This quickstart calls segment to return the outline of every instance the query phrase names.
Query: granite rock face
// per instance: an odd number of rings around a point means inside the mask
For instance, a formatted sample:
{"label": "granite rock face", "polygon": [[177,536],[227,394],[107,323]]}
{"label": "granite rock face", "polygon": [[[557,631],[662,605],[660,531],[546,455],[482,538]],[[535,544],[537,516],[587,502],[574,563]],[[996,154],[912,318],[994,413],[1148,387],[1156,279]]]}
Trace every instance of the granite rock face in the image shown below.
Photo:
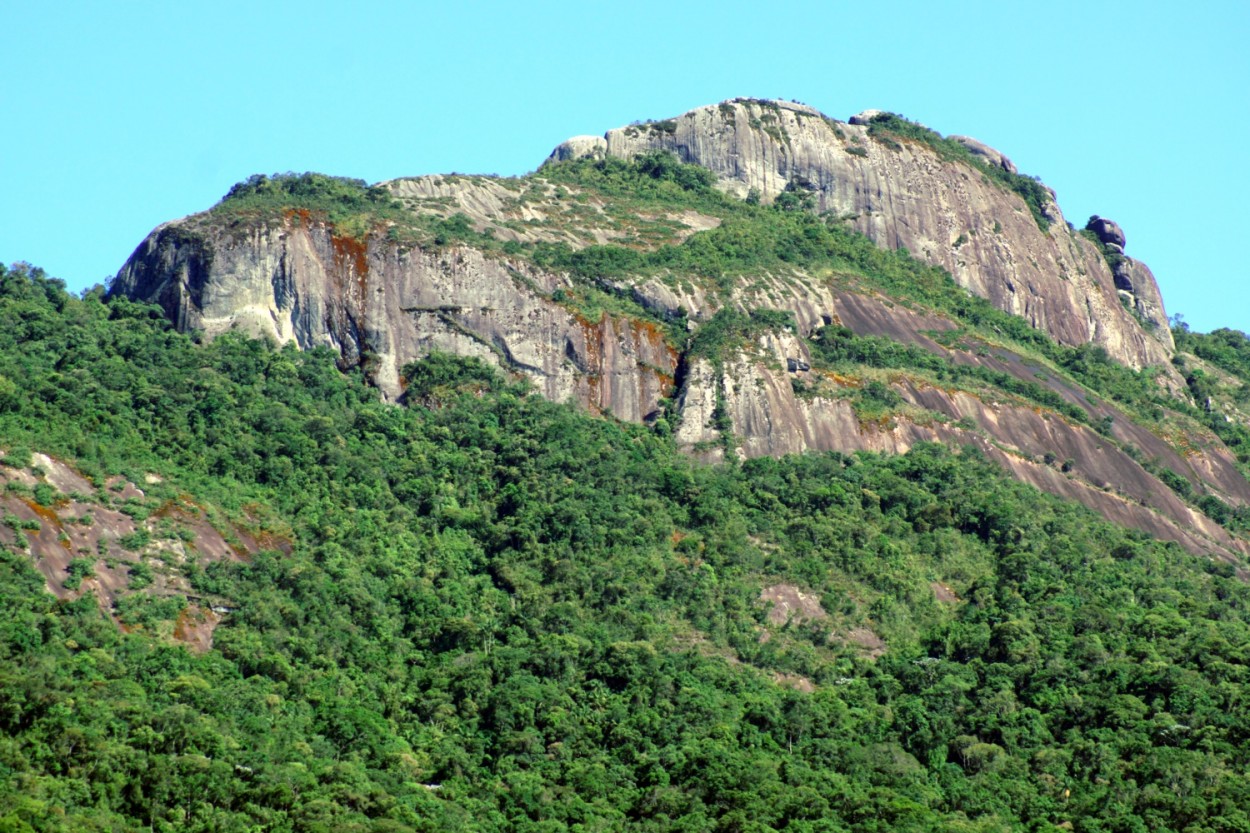
{"label": "granite rock face", "polygon": [[1142,323],[1159,341],[1170,347],[1174,346],[1162,300],[1154,276],[1145,264],[1127,257],[1122,257],[1112,268],[1115,285],[1125,307],[1131,310],[1138,316]]}
{"label": "granite rock face", "polygon": [[[566,298],[579,288],[570,276],[539,269],[531,261],[461,244],[402,244],[381,227],[352,235],[294,208],[277,220],[238,223],[209,212],[157,227],[125,264],[109,292],[158,303],[178,327],[212,336],[235,328],[305,349],[328,346],[345,368],[358,366],[391,401],[404,397],[403,366],[436,350],[475,356],[530,379],[543,395],[633,422],[665,421],[679,445],[702,459],[840,450],[903,451],[922,440],[975,445],[1022,480],[1199,552],[1236,560],[1247,546],[1187,505],[1137,459],[1151,460],[1188,481],[1196,494],[1211,494],[1234,506],[1250,505],[1250,488],[1227,448],[1212,438],[1186,437],[1182,453],[1114,408],[1006,349],[952,347],[935,336],[958,325],[945,317],[811,275],[757,275],[719,295],[693,282],[644,276],[597,285],[637,310],[584,317]],[[771,201],[793,181],[810,188],[816,202],[886,247],[899,247],[950,270],[960,284],[1069,344],[1100,343],[1112,357],[1135,368],[1155,364],[1164,387],[1185,390],[1170,363],[1172,344],[1157,286],[1147,267],[1071,231],[1053,201],[1043,208],[1054,221],[1044,231],[1021,199],[966,162],[945,160],[921,142],[883,142],[869,134],[871,115],[860,126],[834,122],[804,104],[734,100],[668,120],[568,141],[548,161],[669,150],[716,173],[724,190]],[[721,221],[690,210],[625,219],[593,194],[571,194],[540,178],[512,181],[433,175],[383,183],[409,209],[443,218],[461,214],[476,230],[506,242],[581,246],[630,240],[660,228],[678,242]],[[886,380],[903,409],[885,422],[863,420],[852,405],[858,381],[815,369],[808,336],[829,323],[921,347],[956,364],[974,364],[1045,388],[1086,413],[1080,422],[1023,402],[926,386],[904,376]],[[691,352],[686,336],[724,307],[789,311],[794,325],[766,331],[715,364]],[[978,157],[1007,171],[1011,161],[974,140],[958,140]],[[1112,424],[1110,435],[1089,427]]]}
{"label": "granite rock face", "polygon": [[490,259],[471,247],[456,247],[437,251],[405,250],[375,235],[365,240],[337,236],[328,225],[290,219],[280,228],[252,228],[242,233],[206,224],[193,233],[175,224],[156,229],[117,276],[112,291],[159,303],[180,329],[202,331],[209,337],[234,329],[308,349],[324,345],[338,353],[342,367],[362,366],[387,398],[396,399],[403,393],[402,366],[435,350],[478,356],[529,376],[545,396],[558,402],[573,399],[626,420],[641,421],[672,383],[678,357],[654,323],[610,316],[593,323],[548,300],[562,279],[529,269],[525,264]]}
{"label": "granite rock face", "polygon": [[551,153],[546,161],[549,163],[582,158],[600,158],[606,155],[606,140],[601,136],[576,136],[569,139],[557,146]]}
{"label": "granite rock face", "polygon": [[[767,203],[795,181],[812,186],[819,210],[840,215],[883,247],[900,248],[948,270],[959,284],[1070,346],[1091,342],[1102,345],[1116,360],[1135,368],[1167,364],[1172,348],[1162,304],[1149,304],[1156,327],[1148,333],[1120,303],[1111,269],[1091,242],[1071,232],[1053,200],[1041,210],[1051,221],[1049,229],[1040,228],[1021,197],[962,162],[945,160],[922,142],[879,142],[869,134],[873,111],[856,115],[850,124],[833,121],[808,106],[788,102],[739,99],[696,109],[668,121],[611,130],[606,134],[607,154],[625,159],[652,150],[671,150],[684,161],[709,168],[719,176],[728,190],[743,196],[753,190]],[[962,136],[958,141],[1005,170],[1014,167],[1000,152]],[[1147,271],[1138,270],[1141,296],[1155,299],[1160,295]]]}
{"label": "granite rock face", "polygon": [[[864,420],[845,395],[863,381],[799,370],[808,355],[803,339],[771,333],[717,369],[704,359],[691,361],[678,402],[683,419],[675,438],[693,453],[710,460],[835,450],[848,453],[863,450],[903,453],[920,441],[974,446],[1018,478],[1042,490],[1082,503],[1114,521],[1179,543],[1191,552],[1217,555],[1238,562],[1250,549],[1206,516],[1188,506],[1138,460],[1151,460],[1185,478],[1195,489],[1235,505],[1250,505],[1250,485],[1240,473],[1232,454],[1219,443],[1178,451],[1108,402],[1092,403],[1083,391],[1055,378],[1042,378],[1033,364],[1006,350],[964,352],[944,348],[931,334],[954,329],[954,321],[903,309],[885,299],[837,291],[818,301],[836,322],[861,335],[876,335],[922,347],[957,364],[973,364],[1026,381],[1039,382],[1088,414],[1086,425],[1019,401],[988,401],[966,392],[901,379],[889,385],[907,407],[925,416]],[[718,401],[732,418],[732,436],[717,430],[714,414]],[[1102,421],[1112,424],[1111,440],[1089,427]]]}
{"label": "granite rock face", "polygon": [[1174,347],[1162,299],[1154,276],[1146,265],[1125,255],[1126,236],[1121,227],[1114,221],[1095,215],[1087,222],[1085,230],[1095,236],[1104,249],[1106,261],[1112,273],[1114,285],[1124,307],[1136,317],[1142,327],[1170,349]]}
{"label": "granite rock face", "polygon": [[1001,168],[1009,173],[1014,174],[1018,172],[1016,166],[1003,154],[978,140],[965,136],[953,135],[947,137],[963,146],[975,156],[982,158],[990,164]]}

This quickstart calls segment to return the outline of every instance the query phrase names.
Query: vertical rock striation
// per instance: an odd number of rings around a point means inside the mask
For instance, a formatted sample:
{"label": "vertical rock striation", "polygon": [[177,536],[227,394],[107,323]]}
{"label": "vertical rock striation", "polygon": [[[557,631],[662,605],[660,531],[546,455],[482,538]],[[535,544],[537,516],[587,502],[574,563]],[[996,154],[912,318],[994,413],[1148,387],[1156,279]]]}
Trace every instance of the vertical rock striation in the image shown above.
{"label": "vertical rock striation", "polygon": [[163,225],[145,240],[118,275],[110,291],[160,304],[180,329],[202,331],[210,337],[232,329],[309,349],[323,345],[336,351],[343,367],[360,366],[389,399],[400,397],[402,366],[435,350],[478,356],[530,377],[545,396],[556,401],[574,400],[630,421],[642,421],[672,384],[678,356],[657,327],[647,322],[608,316],[597,322],[587,321],[549,299],[562,280],[518,262],[495,260],[470,247],[406,250],[374,234],[363,240],[337,236],[329,226],[292,212],[281,226],[230,230],[208,223],[194,229],[176,224]]}
{"label": "vertical rock striation", "polygon": [[[1135,368],[1167,363],[1173,346],[1154,277],[1139,263],[1134,268],[1136,295],[1146,300],[1138,309],[1155,327],[1148,333],[1121,303],[1112,272],[1094,244],[1071,231],[1053,198],[1042,208],[1050,226],[1043,231],[1022,198],[964,162],[942,159],[932,148],[918,141],[877,140],[871,133],[871,114],[862,114],[849,124],[831,120],[812,108],[791,102],[738,99],[696,109],[670,120],[609,130],[605,137],[608,155],[623,158],[662,149],[715,172],[729,190],[742,196],[755,193],[768,202],[790,187],[811,190],[819,209],[843,217],[883,247],[900,248],[948,270],[960,285],[1072,347],[1089,342],[1102,345],[1116,360]],[[988,162],[1011,172],[1015,167],[1004,155],[974,140],[958,136],[957,142]]]}
{"label": "vertical rock striation", "polygon": [[[704,459],[840,450],[903,451],[922,440],[975,445],[1027,483],[1085,504],[1111,519],[1177,541],[1191,550],[1234,559],[1247,545],[1184,503],[1138,459],[1169,469],[1201,493],[1237,506],[1250,504],[1250,486],[1218,440],[1188,437],[1171,445],[1109,404],[1004,348],[978,350],[947,346],[938,334],[958,326],[945,316],[812,275],[759,274],[719,290],[655,273],[610,283],[545,271],[519,254],[526,245],[648,245],[639,229],[678,241],[722,221],[690,210],[626,218],[601,195],[572,192],[540,178],[513,181],[431,176],[385,183],[386,192],[415,215],[496,236],[490,252],[465,243],[404,244],[380,220],[353,235],[340,232],[328,219],[294,207],[265,217],[210,212],[160,226],[140,245],[118,275],[109,292],[160,304],[178,328],[215,335],[235,328],[305,349],[329,347],[345,368],[359,366],[390,400],[403,397],[403,366],[436,350],[476,356],[529,378],[543,395],[636,423],[670,415],[676,443]],[[1113,358],[1134,368],[1158,365],[1164,386],[1184,387],[1169,362],[1173,347],[1158,287],[1146,266],[1123,256],[1124,231],[1101,217],[1082,234],[1070,229],[1050,194],[1037,218],[1021,196],[1000,182],[1015,166],[1000,152],[968,137],[952,137],[958,153],[941,155],[931,142],[875,134],[872,113],[838,123],[801,104],[740,99],[694,110],[674,119],[610,130],[604,137],[577,137],[556,148],[549,161],[632,156],[660,149],[712,170],[725,190],[766,202],[795,189],[885,247],[902,248],[949,271],[960,285],[1070,346],[1096,342]],[[1039,407],[1020,398],[933,387],[903,373],[878,378],[901,408],[878,420],[856,411],[856,388],[866,381],[813,370],[808,335],[828,323],[922,348],[955,364],[976,365],[1047,390],[1084,414]],[[793,324],[766,327],[714,358],[697,353],[677,323],[696,330],[726,308],[792,312]],[[593,321],[568,299],[582,290],[613,299]]]}

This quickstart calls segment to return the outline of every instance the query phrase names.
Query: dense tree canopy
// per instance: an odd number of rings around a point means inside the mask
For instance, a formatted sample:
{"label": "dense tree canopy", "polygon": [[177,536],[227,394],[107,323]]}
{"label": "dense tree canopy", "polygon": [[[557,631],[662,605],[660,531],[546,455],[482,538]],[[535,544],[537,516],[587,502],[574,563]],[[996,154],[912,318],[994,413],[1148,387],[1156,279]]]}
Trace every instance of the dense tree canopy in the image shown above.
{"label": "dense tree canopy", "polygon": [[[1250,592],[1230,566],[1193,557],[1009,480],[973,452],[924,445],[901,457],[826,454],[707,467],[684,460],[662,432],[597,418],[545,401],[478,362],[437,355],[408,369],[408,405],[384,405],[359,377],[339,373],[327,352],[300,353],[227,334],[203,346],[171,330],[156,309],[91,293],[79,300],[36,270],[20,267],[0,272],[0,446],[15,466],[36,449],[71,461],[100,486],[109,475],[160,474],[149,502],[184,493],[225,517],[292,541],[291,552],[264,551],[247,562],[185,567],[195,592],[230,603],[211,650],[199,655],[141,629],[124,634],[90,596],[57,603],[20,547],[0,555],[0,830],[691,830],[881,831],[914,830],[1250,830],[1250,701],[1245,696],[1250,645]],[[814,595],[827,615],[778,625],[760,591],[782,583]],[[843,352],[873,348],[830,331],[826,349]],[[879,657],[854,639],[868,631],[885,643]]]}

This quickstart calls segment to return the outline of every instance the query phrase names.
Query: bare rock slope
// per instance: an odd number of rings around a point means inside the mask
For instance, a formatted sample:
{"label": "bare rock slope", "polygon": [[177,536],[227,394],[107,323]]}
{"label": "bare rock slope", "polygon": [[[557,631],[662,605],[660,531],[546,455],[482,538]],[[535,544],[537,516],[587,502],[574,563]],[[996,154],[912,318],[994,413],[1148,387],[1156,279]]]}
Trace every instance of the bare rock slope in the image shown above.
{"label": "bare rock slope", "polygon": [[[1145,330],[1121,303],[1110,267],[1094,246],[1069,229],[1051,193],[1042,210],[1049,227],[1042,229],[1021,197],[961,161],[945,160],[925,143],[874,139],[870,119],[856,118],[849,124],[831,120],[810,107],[789,102],[738,99],[693,110],[672,120],[609,130],[605,137],[607,154],[627,159],[647,150],[671,150],[684,161],[710,168],[735,192],[745,197],[754,190],[766,202],[796,185],[814,191],[819,209],[850,217],[855,227],[884,247],[900,248],[947,269],[961,285],[1070,346],[1091,342],[1103,345],[1114,358],[1138,369],[1165,361],[1173,348],[1161,299],[1150,271],[1138,264],[1135,286],[1140,310],[1154,327]],[[974,154],[1014,174],[1014,166],[1004,155],[972,139],[955,137]]]}
{"label": "bare rock slope", "polygon": [[[179,328],[214,335],[234,328],[306,349],[328,346],[346,367],[359,365],[388,398],[403,396],[403,366],[435,350],[474,355],[530,378],[545,396],[641,423],[667,415],[679,444],[705,458],[859,449],[901,451],[922,440],[976,445],[1021,479],[1196,551],[1236,559],[1246,544],[1182,501],[1139,461],[1145,459],[1234,506],[1250,504],[1250,488],[1227,449],[1207,432],[1165,441],[1110,405],[1006,349],[950,348],[932,334],[955,329],[955,322],[818,274],[759,274],[717,294],[693,282],[642,275],[597,286],[622,302],[592,315],[567,299],[585,288],[569,275],[537,267],[532,259],[462,243],[410,244],[383,225],[352,234],[305,210],[258,222],[225,221],[213,211],[160,226],[143,242],[122,269],[110,291],[160,304]],[[622,157],[663,149],[714,172],[724,191],[767,202],[798,189],[885,248],[901,248],[949,271],[960,285],[1067,345],[1100,344],[1113,359],[1134,368],[1154,367],[1164,389],[1184,390],[1169,361],[1173,347],[1158,289],[1147,267],[1122,255],[1123,231],[1100,227],[1115,248],[1070,229],[1050,195],[1037,217],[1020,195],[985,173],[982,163],[1012,173],[1011,160],[973,139],[954,139],[970,158],[945,157],[930,144],[875,135],[871,115],[838,123],[803,105],[740,99],[694,110],[674,119],[612,130],[601,140],[580,136],[557,147],[550,160]],[[535,176],[518,180],[430,175],[382,184],[413,216],[456,219],[499,241],[579,247],[618,242],[637,248],[685,239],[721,221],[690,210],[626,216],[597,194],[572,192]],[[852,406],[856,390],[871,381],[813,369],[809,335],[829,323],[912,344],[959,364],[975,364],[1044,388],[1084,414],[1079,420],[1023,400],[940,388],[902,373],[878,376],[900,404],[887,419],[866,419]],[[794,327],[765,333],[719,362],[695,355],[680,323],[684,316],[692,333],[725,308],[785,310],[793,314]]]}
{"label": "bare rock slope", "polygon": [[215,627],[231,611],[221,600],[196,596],[185,574],[187,565],[246,560],[262,549],[290,550],[288,541],[210,519],[210,512],[183,496],[170,497],[157,476],[149,475],[146,485],[155,495],[117,476],[95,483],[59,459],[37,452],[28,467],[0,466],[0,511],[6,520],[0,527],[0,544],[29,554],[50,592],[62,601],[93,596],[103,612],[127,630],[143,629],[201,651],[210,648]]}

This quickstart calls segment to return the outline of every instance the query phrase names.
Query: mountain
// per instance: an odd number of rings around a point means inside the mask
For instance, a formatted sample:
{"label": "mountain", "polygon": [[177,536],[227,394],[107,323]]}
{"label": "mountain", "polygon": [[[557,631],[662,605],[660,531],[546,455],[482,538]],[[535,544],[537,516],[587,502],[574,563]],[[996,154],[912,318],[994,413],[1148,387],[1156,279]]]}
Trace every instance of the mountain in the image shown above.
{"label": "mountain", "polygon": [[[664,427],[603,418],[573,404],[550,402],[482,360],[437,353],[407,365],[404,404],[385,403],[358,370],[342,373],[330,348],[300,350],[226,332],[207,342],[173,330],[160,308],[94,292],[77,299],[37,269],[19,265],[0,274],[0,830],[516,831],[598,829],[766,831],[1244,829],[1250,824],[1250,700],[1246,699],[1250,588],[1243,566],[1194,555],[1013,480],[975,448],[919,443],[904,454],[814,452],[710,465],[691,460]],[[1175,331],[1192,390],[1223,408],[1250,400],[1250,339],[1229,330],[1206,335]],[[813,342],[813,352],[839,350],[838,373],[935,367],[921,350],[836,329]],[[865,383],[859,413],[875,420],[893,408],[887,374]],[[762,316],[714,319],[724,344]],[[1244,519],[1206,495],[1198,503],[1232,530]]]}
{"label": "mountain", "polygon": [[[947,137],[888,113],[860,114],[844,124],[794,102],[735,99],[678,116],[563,142],[536,174],[516,179],[437,174],[367,186],[314,175],[251,179],[207,212],[161,226],[138,247],[109,292],[159,304],[178,328],[211,336],[234,329],[302,347],[329,346],[345,367],[359,366],[388,399],[403,398],[405,364],[435,350],[479,357],[530,379],[545,396],[631,421],[661,421],[687,450],[710,460],[824,450],[904,450],[917,442],[972,443],[1021,480],[1198,552],[1237,559],[1247,543],[1197,506],[1205,497],[1233,510],[1250,503],[1250,486],[1174,364],[1175,348],[1158,288],[1147,266],[1124,255],[1125,234],[1114,222],[1095,217],[1080,232],[1065,221],[1049,188],[1019,172],[1005,155],[967,137]],[[864,337],[909,345],[911,354],[861,361]]]}
{"label": "mountain", "polygon": [[[516,179],[444,175],[373,185],[316,174],[250,177],[207,212],[157,228],[110,287],[75,296],[36,266],[0,264],[0,831],[493,831],[1201,831],[1250,830],[1250,578],[1245,474],[1250,468],[1250,337],[1167,328],[1142,266],[1124,256],[1125,232],[1104,217],[1070,229],[1045,188],[986,147],[877,112],[837,124],[785,102],[738,101],[563,144],[535,174]],[[875,174],[871,192],[837,182],[842,159],[807,144],[806,131]],[[950,213],[966,218],[950,245],[957,275],[923,245]],[[949,201],[940,212],[915,203],[946,188],[994,200],[1001,217]],[[1100,310],[1086,337],[1066,329],[1072,299]],[[1052,255],[1071,267],[1056,296],[1039,295]],[[732,160],[768,147],[765,169]]]}

